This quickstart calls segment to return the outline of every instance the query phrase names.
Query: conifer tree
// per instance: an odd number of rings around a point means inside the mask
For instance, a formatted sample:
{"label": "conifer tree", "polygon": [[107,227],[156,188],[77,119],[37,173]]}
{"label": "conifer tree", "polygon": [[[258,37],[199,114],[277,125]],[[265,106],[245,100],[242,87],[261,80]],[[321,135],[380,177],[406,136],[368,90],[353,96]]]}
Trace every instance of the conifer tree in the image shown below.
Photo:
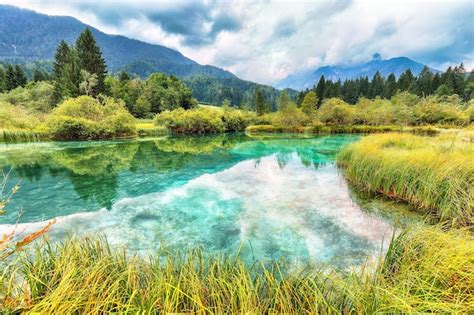
{"label": "conifer tree", "polygon": [[15,69],[13,66],[14,65],[9,64],[7,67],[6,74],[5,73],[6,90],[8,91],[12,90],[18,86],[17,83]]}
{"label": "conifer tree", "polygon": [[397,83],[395,75],[392,72],[387,78],[387,79],[384,86],[383,96],[384,98],[389,99],[391,98],[396,94],[397,90]]}
{"label": "conifer tree", "polygon": [[5,72],[1,66],[0,69],[0,93],[2,93],[6,91],[6,77]]}
{"label": "conifer tree", "polygon": [[325,92],[326,90],[326,81],[324,75],[322,75],[315,89],[316,94],[319,96],[318,108],[321,105],[322,101],[326,96]]}
{"label": "conifer tree", "polygon": [[265,112],[265,101],[261,91],[258,87],[256,90],[255,97],[255,110],[257,113],[257,115],[263,115]]}
{"label": "conifer tree", "polygon": [[415,80],[413,75],[410,69],[408,69],[403,73],[402,73],[398,81],[398,86],[401,91],[410,91],[413,87],[414,80]]}
{"label": "conifer tree", "polygon": [[84,70],[91,74],[91,75],[96,74],[97,76],[97,84],[93,92],[93,96],[97,95],[101,93],[105,93],[106,89],[104,80],[107,72],[106,68],[106,64],[101,52],[92,33],[88,27],[79,36],[76,42],[75,48],[77,52],[80,70]]}
{"label": "conifer tree", "polygon": [[78,64],[77,55],[73,47],[70,47],[65,41],[61,41],[57,49],[53,66],[53,78],[55,82],[54,97],[56,103],[67,97],[75,97],[79,95],[80,71]]}
{"label": "conifer tree", "polygon": [[382,96],[383,91],[384,87],[384,80],[378,70],[374,75],[370,85],[369,94],[369,96],[370,98],[374,98],[378,96]]}
{"label": "conifer tree", "polygon": [[433,75],[429,68],[425,66],[419,75],[416,81],[416,93],[420,96],[426,96],[432,94],[434,90],[433,89]]}
{"label": "conifer tree", "polygon": [[25,73],[22,68],[18,65],[15,65],[15,70],[14,68],[15,75],[16,87],[20,86],[23,87],[27,84],[27,80],[28,81]]}

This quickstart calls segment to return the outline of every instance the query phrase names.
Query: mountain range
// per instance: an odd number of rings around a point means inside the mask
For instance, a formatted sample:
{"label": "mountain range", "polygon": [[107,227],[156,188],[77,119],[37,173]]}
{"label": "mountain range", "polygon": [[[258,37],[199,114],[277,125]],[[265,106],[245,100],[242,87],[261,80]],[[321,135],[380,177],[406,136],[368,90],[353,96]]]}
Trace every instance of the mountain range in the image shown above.
{"label": "mountain range", "polygon": [[90,28],[102,51],[109,71],[114,72],[125,70],[131,74],[145,79],[153,72],[161,72],[179,77],[192,88],[193,94],[199,101],[221,105],[225,98],[236,104],[253,102],[253,98],[256,88],[261,89],[266,99],[274,104],[280,92],[278,89],[288,89],[290,96],[296,98],[297,91],[312,87],[322,75],[331,80],[348,79],[364,76],[372,77],[379,70],[384,77],[393,72],[398,76],[407,69],[411,69],[414,74],[418,74],[424,65],[404,57],[382,60],[379,54],[375,54],[373,60],[366,63],[350,66],[325,66],[313,71],[306,71],[290,75],[273,86],[263,85],[241,79],[229,71],[210,65],[201,65],[177,51],[161,45],[152,44],[118,35],[107,34],[72,17],[66,16],[52,16],[9,5],[0,5],[0,61],[24,64],[39,64],[50,68],[59,42],[63,39],[71,45],[85,28]]}
{"label": "mountain range", "polygon": [[[326,66],[320,67],[315,70],[305,71],[290,75],[273,85],[278,89],[290,88],[298,90],[302,90],[313,87],[324,74],[325,79],[335,81],[339,80],[343,81],[349,79],[354,79],[367,76],[370,80],[378,70],[382,76],[386,77],[393,72],[397,78],[409,68],[414,75],[419,74],[425,65],[405,57],[397,57],[384,60],[377,52],[369,62],[346,66]],[[439,72],[439,70],[430,68],[433,73]]]}

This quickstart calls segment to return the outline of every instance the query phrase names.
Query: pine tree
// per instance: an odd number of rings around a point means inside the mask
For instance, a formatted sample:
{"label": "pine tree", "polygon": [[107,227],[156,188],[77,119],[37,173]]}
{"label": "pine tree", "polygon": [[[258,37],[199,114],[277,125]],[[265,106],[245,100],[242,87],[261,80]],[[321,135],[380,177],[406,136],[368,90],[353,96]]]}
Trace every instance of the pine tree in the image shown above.
{"label": "pine tree", "polygon": [[14,72],[15,72],[16,87],[20,86],[23,87],[27,84],[27,80],[28,81],[25,73],[22,68],[18,65],[16,65],[15,68]]}
{"label": "pine tree", "polygon": [[408,69],[403,73],[402,73],[398,81],[398,86],[401,91],[411,91],[413,87],[414,81],[415,80],[413,75],[410,69]]}
{"label": "pine tree", "polygon": [[416,81],[416,93],[420,96],[426,96],[431,94],[434,92],[433,87],[433,75],[429,68],[425,66],[419,75]]}
{"label": "pine tree", "polygon": [[389,99],[393,97],[396,94],[397,90],[397,83],[395,75],[392,72],[387,78],[386,83],[385,81],[383,96],[384,98]]}
{"label": "pine tree", "polygon": [[79,64],[80,70],[85,70],[92,75],[95,74],[97,75],[97,86],[94,88],[93,95],[97,95],[106,92],[106,88],[104,80],[107,73],[105,61],[93,35],[89,28],[86,28],[80,35],[77,40],[75,46],[77,53]]}
{"label": "pine tree", "polygon": [[255,110],[257,113],[257,115],[263,115],[265,112],[265,101],[261,91],[258,87],[256,90],[255,97]]}
{"label": "pine tree", "polygon": [[6,90],[9,91],[14,89],[18,86],[17,83],[15,69],[13,66],[14,65],[9,64],[7,67],[6,74],[5,73]]}
{"label": "pine tree", "polygon": [[369,95],[370,85],[369,80],[367,76],[360,79],[359,87],[358,91],[359,97],[369,97]]}
{"label": "pine tree", "polygon": [[125,71],[121,71],[119,74],[119,81],[122,82],[129,81],[130,79],[130,78],[129,74]]}
{"label": "pine tree", "polygon": [[77,55],[74,48],[69,46],[65,41],[61,41],[57,49],[53,66],[53,78],[55,82],[54,97],[55,102],[57,103],[63,99],[70,97],[75,97],[79,95],[79,86],[81,78],[78,63]]}
{"label": "pine tree", "polygon": [[319,96],[318,108],[321,105],[322,101],[326,96],[325,92],[326,90],[326,81],[324,75],[322,75],[315,89],[316,94]]}
{"label": "pine tree", "polygon": [[465,78],[465,69],[463,63],[460,64],[460,65],[454,68],[453,73],[453,89],[454,93],[460,96],[464,95],[465,83],[466,85]]}
{"label": "pine tree", "polygon": [[317,105],[319,101],[317,96],[315,92],[311,91],[306,94],[306,95],[301,105],[301,109],[304,113],[308,115],[312,115],[317,108]]}
{"label": "pine tree", "polygon": [[6,91],[6,77],[5,72],[1,66],[0,69],[0,93],[2,93]]}
{"label": "pine tree", "polygon": [[378,70],[374,75],[370,85],[369,93],[369,97],[372,98],[374,98],[378,96],[382,96],[382,95],[384,88],[384,80]]}

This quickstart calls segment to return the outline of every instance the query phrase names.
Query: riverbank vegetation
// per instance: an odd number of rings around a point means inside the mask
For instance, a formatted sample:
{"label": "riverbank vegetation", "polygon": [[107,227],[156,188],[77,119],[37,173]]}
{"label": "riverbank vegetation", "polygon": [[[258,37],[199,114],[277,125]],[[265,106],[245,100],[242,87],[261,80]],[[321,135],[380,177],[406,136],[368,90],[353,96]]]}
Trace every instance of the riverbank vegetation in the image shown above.
{"label": "riverbank vegetation", "polygon": [[[29,81],[23,68],[17,65],[0,65],[0,128],[3,140],[51,139],[95,139],[119,136],[150,135],[163,134],[165,129],[175,133],[209,133],[242,131],[257,132],[360,133],[417,130],[433,125],[441,128],[466,126],[474,122],[474,73],[467,75],[462,64],[441,73],[433,73],[426,67],[417,78],[408,70],[398,78],[393,75],[384,78],[377,72],[371,80],[367,78],[333,82],[322,77],[313,88],[303,91],[296,97],[293,91],[283,90],[277,99],[262,88],[256,87],[250,96],[248,87],[245,97],[239,98],[234,95],[220,104],[224,111],[213,111],[208,108],[200,108],[189,87],[193,80],[182,80],[160,73],[153,73],[145,80],[132,77],[124,71],[114,74],[108,73],[101,51],[90,30],[86,29],[71,46],[62,40],[57,49],[51,74],[42,69],[27,73],[33,78]],[[58,125],[51,122],[54,108],[63,106],[64,102],[79,102],[79,96],[89,96],[102,104],[104,99],[112,98],[131,115],[139,119],[154,119],[158,126],[142,128],[148,123],[138,121],[137,133],[127,127],[127,132],[109,130],[65,133],[49,128]],[[84,117],[77,113],[76,122]]]}
{"label": "riverbank vegetation", "polygon": [[406,134],[373,135],[363,138],[358,142],[350,145],[338,156],[338,163],[344,167],[344,174],[352,184],[359,190],[380,194],[396,200],[402,200],[428,213],[442,221],[449,221],[454,225],[472,226],[474,222],[474,145],[471,137],[453,133],[434,137],[423,137]]}
{"label": "riverbank vegetation", "polygon": [[393,240],[385,256],[356,270],[342,272],[322,267],[295,271],[287,268],[284,263],[267,266],[257,263],[249,266],[238,257],[222,256],[205,256],[199,249],[182,253],[160,252],[148,259],[128,255],[122,251],[114,251],[101,239],[71,239],[61,244],[40,244],[28,255],[20,254],[8,263],[3,262],[0,275],[2,290],[0,305],[4,311],[49,313],[156,312],[266,313],[270,312],[287,313],[428,313],[432,312],[467,313],[474,307],[472,298],[474,279],[474,239],[464,230],[443,231],[437,227],[410,227]]}

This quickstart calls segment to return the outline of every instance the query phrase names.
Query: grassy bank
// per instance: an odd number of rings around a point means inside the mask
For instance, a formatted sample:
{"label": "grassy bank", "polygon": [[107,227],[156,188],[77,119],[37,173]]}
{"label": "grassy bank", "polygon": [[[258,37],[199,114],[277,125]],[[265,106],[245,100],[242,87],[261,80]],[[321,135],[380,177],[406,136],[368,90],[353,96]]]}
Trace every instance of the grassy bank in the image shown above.
{"label": "grassy bank", "polygon": [[289,271],[282,265],[266,268],[260,264],[247,265],[237,257],[215,257],[205,258],[199,250],[180,255],[170,253],[144,260],[111,250],[104,240],[71,240],[59,246],[44,245],[33,252],[33,256],[21,255],[0,271],[2,291],[0,298],[1,307],[4,311],[52,313],[153,312],[208,312],[295,313],[369,313],[458,312],[465,313],[473,309],[474,279],[474,241],[466,231],[458,230],[443,232],[436,227],[419,227],[406,230],[393,241],[384,259],[357,271],[339,272],[326,269],[299,271]]}
{"label": "grassy bank", "polygon": [[406,134],[386,134],[367,136],[360,141],[347,147],[338,157],[338,163],[343,166],[345,175],[356,188],[365,191],[382,194],[390,198],[406,201],[418,208],[432,214],[443,221],[448,220],[457,225],[472,225],[474,218],[473,212],[474,204],[474,144],[468,139],[462,135],[448,134],[435,137],[425,137]]}

